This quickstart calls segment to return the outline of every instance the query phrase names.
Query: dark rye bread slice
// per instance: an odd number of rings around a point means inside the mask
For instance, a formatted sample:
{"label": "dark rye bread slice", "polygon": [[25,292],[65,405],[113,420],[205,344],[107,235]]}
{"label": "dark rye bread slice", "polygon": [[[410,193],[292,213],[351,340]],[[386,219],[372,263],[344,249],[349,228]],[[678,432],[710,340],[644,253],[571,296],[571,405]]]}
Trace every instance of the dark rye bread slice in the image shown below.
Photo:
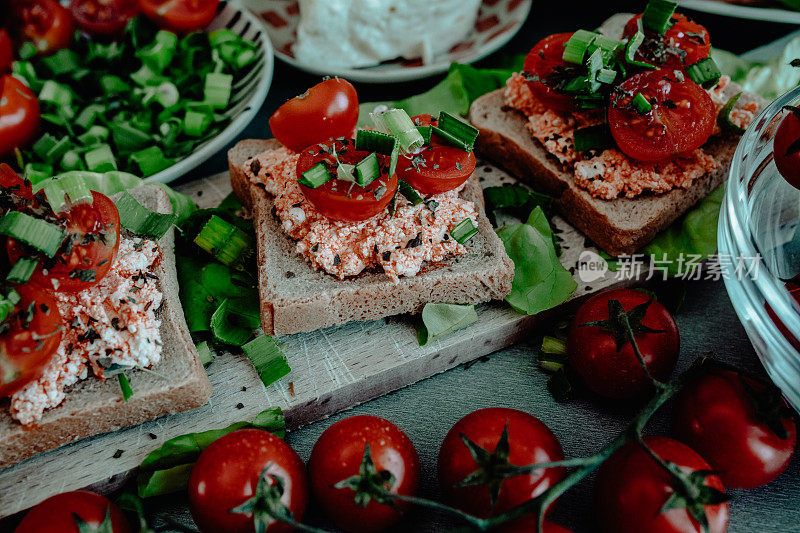
{"label": "dark rye bread slice", "polygon": [[423,267],[418,275],[411,277],[401,277],[396,285],[382,272],[365,272],[357,276],[341,280],[322,271],[317,271],[295,250],[296,242],[283,231],[273,209],[273,200],[260,185],[251,183],[242,168],[245,161],[254,155],[281,147],[277,140],[241,140],[228,154],[231,183],[236,194],[253,213],[258,241],[257,249],[261,303],[262,326],[266,334],[286,334],[310,331],[355,320],[372,320],[402,313],[418,313],[427,302],[474,304],[504,297],[510,292],[514,266],[483,211],[482,191],[476,179],[470,179],[462,194],[464,198],[474,201],[480,209],[478,233],[468,244],[468,254]]}
{"label": "dark rye bread slice", "polygon": [[[156,314],[161,320],[161,332],[163,345],[162,360],[153,368],[158,374],[140,371],[127,372],[134,394],[125,402],[117,379],[113,378],[104,381],[91,377],[70,387],[66,398],[62,404],[45,412],[41,421],[30,426],[23,426],[10,416],[7,399],[0,404],[0,470],[36,454],[80,439],[152,420],[165,415],[190,410],[206,403],[211,393],[211,384],[199,359],[186,325],[179,298],[174,252],[174,237],[171,229],[158,243],[162,258],[155,268],[163,295],[163,302]],[[145,185],[129,191],[142,204],[157,212],[171,212],[172,208],[168,196],[159,186]]]}
{"label": "dark rye bread slice", "polygon": [[[556,207],[570,223],[584,233],[602,249],[613,256],[632,253],[648,243],[660,232],[712,191],[726,179],[732,157],[738,142],[739,136],[713,136],[702,148],[720,163],[720,168],[697,179],[686,189],[675,189],[660,195],[646,194],[631,199],[622,197],[611,200],[598,199],[576,184],[573,171],[567,169],[534,138],[526,127],[527,119],[523,113],[506,107],[504,101],[504,89],[498,89],[479,98],[471,105],[469,119],[480,131],[475,151],[495,162],[534,188],[554,197]],[[739,102],[754,101],[763,106],[763,101],[756,95],[744,93]],[[740,93],[740,87],[731,82],[724,90],[728,97]]]}

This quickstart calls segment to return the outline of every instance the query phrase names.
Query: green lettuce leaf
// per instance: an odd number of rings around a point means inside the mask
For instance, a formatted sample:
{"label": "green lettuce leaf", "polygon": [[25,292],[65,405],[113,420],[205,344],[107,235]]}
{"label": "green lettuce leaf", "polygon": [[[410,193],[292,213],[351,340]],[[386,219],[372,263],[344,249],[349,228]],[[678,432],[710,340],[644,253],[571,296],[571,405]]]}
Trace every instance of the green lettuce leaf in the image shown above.
{"label": "green lettuce leaf", "polygon": [[424,306],[421,316],[421,323],[418,329],[419,346],[423,346],[435,339],[446,335],[477,322],[478,318],[474,305],[463,305],[439,303],[428,303]]}
{"label": "green lettuce leaf", "polygon": [[531,213],[526,223],[507,225],[498,229],[497,233],[505,245],[506,251],[516,266],[511,292],[505,300],[518,312],[530,315],[552,308],[564,302],[576,290],[577,285],[572,276],[559,262],[553,241],[553,233],[544,212],[540,207],[536,207]]}
{"label": "green lettuce leaf", "polygon": [[788,42],[780,56],[772,58],[765,62],[748,61],[728,52],[716,49],[712,50],[712,56],[722,72],[730,76],[732,80],[742,85],[743,89],[760,95],[769,100],[774,99],[800,83],[800,68],[791,66],[791,61],[800,57],[800,36]]}

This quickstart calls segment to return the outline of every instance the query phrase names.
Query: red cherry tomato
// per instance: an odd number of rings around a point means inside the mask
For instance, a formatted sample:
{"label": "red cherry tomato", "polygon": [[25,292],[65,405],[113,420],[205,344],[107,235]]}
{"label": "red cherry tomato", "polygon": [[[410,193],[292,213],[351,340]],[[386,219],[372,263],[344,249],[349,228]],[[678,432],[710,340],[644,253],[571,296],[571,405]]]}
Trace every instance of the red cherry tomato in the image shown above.
{"label": "red cherry tomato", "polygon": [[12,15],[21,40],[32,42],[39,52],[46,54],[68,47],[73,37],[73,22],[69,11],[56,0],[12,0]]}
{"label": "red cherry tomato", "polygon": [[[675,481],[647,452],[638,442],[630,442],[617,451],[599,467],[593,491],[598,524],[603,532],[624,533],[642,532],[653,533],[701,533],[702,528],[684,506],[662,511],[664,504],[675,491]],[[694,450],[676,440],[664,437],[645,437],[644,441],[662,460],[671,462],[687,473],[712,468]],[[721,533],[727,530],[729,511],[727,502],[720,504],[704,506],[710,533]],[[723,486],[718,476],[710,475],[704,479],[704,485],[723,491]]]}
{"label": "red cherry tomato", "polygon": [[652,376],[661,381],[666,381],[674,368],[679,354],[679,336],[677,327],[671,315],[660,303],[651,300],[650,296],[635,290],[620,289],[603,292],[592,297],[580,307],[572,323],[567,344],[567,352],[570,366],[581,376],[589,388],[602,396],[619,399],[636,397],[649,390],[650,385],[639,364],[630,342],[626,342],[618,348],[613,332],[618,324],[609,325],[610,330],[604,327],[581,325],[592,322],[609,320],[609,300],[617,300],[629,316],[637,314],[631,311],[650,302],[641,321],[642,326],[661,332],[655,333],[635,333],[635,339],[647,367]]}
{"label": "red cherry tomato", "polygon": [[765,386],[735,371],[721,368],[710,368],[684,386],[677,397],[673,417],[673,425],[676,437],[693,448],[707,460],[726,486],[733,488],[753,488],[767,484],[785,470],[792,457],[796,440],[795,422],[788,406],[777,391],[770,395],[765,393]]}
{"label": "red cherry tomato", "polygon": [[[537,531],[538,523],[537,517],[530,515],[517,519],[493,531],[496,533],[532,533]],[[572,531],[564,527],[552,522],[544,521],[543,526],[542,533],[572,533]]]}
{"label": "red cherry tomato", "polygon": [[344,79],[331,78],[312,87],[303,94],[292,99],[282,105],[269,119],[271,133],[285,146],[297,152],[313,145],[327,141],[332,138],[351,137],[357,123],[359,112],[358,96],[354,87]]}
{"label": "red cherry tomato", "polygon": [[365,187],[335,178],[337,173],[336,158],[331,154],[330,146],[334,147],[340,164],[356,164],[368,156],[370,152],[355,150],[353,139],[347,138],[322,145],[315,145],[303,150],[297,164],[296,174],[299,180],[303,173],[323,161],[335,177],[317,188],[300,185],[303,194],[323,216],[342,221],[359,221],[368,219],[383,211],[391,201],[398,187],[397,173],[388,177],[389,157],[378,154],[381,176]]}
{"label": "red cherry tomato", "polygon": [[[243,429],[228,434],[218,439],[203,451],[192,469],[188,489],[190,510],[196,524],[203,533],[252,533],[254,526],[253,515],[230,512],[255,496],[258,482],[266,468],[270,486],[275,485],[275,478],[279,478],[283,485],[283,494],[279,501],[290,510],[296,521],[301,522],[308,503],[308,482],[304,465],[300,457],[283,440],[268,432],[257,429]],[[293,531],[292,527],[280,522],[274,522],[265,529],[270,533],[281,533]]]}
{"label": "red cherry tomato", "polygon": [[[546,37],[536,44],[526,57],[523,69],[541,80],[546,79],[559,67],[567,66],[562,57],[565,44],[571,37],[573,33],[559,33]],[[548,107],[558,111],[574,111],[574,97],[561,93],[552,87],[541,81],[527,81],[528,85],[537,98]]]}
{"label": "red cherry tomato", "polygon": [[328,517],[339,527],[350,532],[376,532],[387,528],[397,522],[409,506],[398,501],[396,508],[371,500],[365,508],[355,504],[355,492],[349,488],[334,488],[334,484],[358,474],[367,444],[376,472],[389,471],[395,478],[389,490],[393,493],[409,496],[416,496],[420,473],[419,457],[412,443],[406,434],[389,421],[378,417],[362,415],[346,418],[329,427],[320,437],[313,449],[309,462],[309,474],[315,497]]}
{"label": "red cherry tomato", "polygon": [[28,87],[16,78],[10,75],[1,75],[0,80],[0,157],[10,155],[16,147],[25,148],[33,139],[39,127],[40,119],[40,112],[38,100]]}
{"label": "red cherry tomato", "polygon": [[187,33],[204,29],[215,19],[220,0],[139,0],[139,5],[141,12],[161,27],[179,33]]}
{"label": "red cherry tomato", "polygon": [[[122,512],[115,504],[99,494],[83,490],[79,490],[55,495],[43,501],[30,510],[16,529],[14,533],[79,533],[87,530],[92,531],[101,531],[109,533],[130,533],[131,529]],[[88,528],[80,529],[76,520],[76,516],[87,524]]]}
{"label": "red cherry tomato", "polygon": [[796,188],[800,189],[800,147],[794,144],[800,139],[800,109],[791,106],[787,106],[788,112],[780,124],[776,132],[774,140],[774,161],[778,170],[787,182]]}
{"label": "red cherry tomato", "polygon": [[12,41],[6,29],[0,28],[0,74],[4,73],[9,71],[14,60]]}
{"label": "red cherry tomato", "polygon": [[[716,113],[714,104],[707,92],[687,77],[680,83],[670,71],[659,70],[642,72],[626,80],[617,87],[624,93],[612,94],[608,114],[611,133],[620,149],[631,158],[642,161],[660,161],[699,148],[708,140],[714,128]],[[631,101],[640,92],[652,105],[652,109],[642,115],[630,106]]]}
{"label": "red cherry tomato", "polygon": [[[66,230],[67,238],[58,253],[52,258],[41,257],[39,265],[29,281],[47,288],[65,292],[81,290],[94,285],[104,278],[112,266],[118,248],[120,235],[120,222],[118,210],[113,202],[107,196],[93,191],[93,202],[73,205],[63,216],[59,216],[55,222]],[[31,255],[24,245],[13,239],[9,239],[7,245],[9,260],[13,264],[22,257]]]}
{"label": "red cherry tomato", "polygon": [[[689,19],[684,14],[672,14],[673,25],[662,35],[657,35],[652,32],[645,30],[645,40],[636,52],[635,59],[669,69],[678,69],[682,70],[687,66],[709,57],[711,45],[709,32],[705,27]],[[626,25],[623,34],[625,38],[633,36],[638,31],[638,22],[642,15],[640,14],[630,19]]]}
{"label": "red cherry tomato", "polygon": [[126,26],[129,21],[137,15],[139,8],[137,0],[70,0],[70,11],[74,20],[78,27],[93,36],[111,36],[119,34]]}
{"label": "red cherry tomato", "polygon": [[[552,468],[535,470],[528,474],[505,478],[502,482],[495,504],[491,504],[490,491],[487,485],[456,487],[458,483],[483,466],[478,464],[462,439],[462,435],[495,456],[495,461],[506,461],[514,465],[521,466],[536,463],[559,461],[564,458],[560,444],[548,427],[535,417],[519,410],[503,408],[487,408],[470,413],[455,424],[445,438],[438,455],[438,477],[445,498],[455,507],[480,517],[487,517],[500,514],[542,493],[565,476],[565,468]],[[506,427],[508,427],[508,457],[504,458],[497,448]]]}
{"label": "red cherry tomato", "polygon": [[3,321],[0,336],[0,397],[10,396],[32,381],[40,377],[57,349],[63,335],[62,318],[54,298],[47,292],[33,285],[11,287],[21,298]]}

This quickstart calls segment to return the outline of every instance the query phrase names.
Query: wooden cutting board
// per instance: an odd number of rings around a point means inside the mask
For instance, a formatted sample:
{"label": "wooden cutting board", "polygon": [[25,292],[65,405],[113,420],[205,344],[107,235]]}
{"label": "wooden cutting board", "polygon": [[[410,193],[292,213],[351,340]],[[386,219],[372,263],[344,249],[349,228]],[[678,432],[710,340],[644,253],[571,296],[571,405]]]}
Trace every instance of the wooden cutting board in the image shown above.
{"label": "wooden cutting board", "polygon": [[[189,412],[163,417],[148,423],[85,439],[33,457],[0,473],[0,518],[23,510],[54,494],[100,483],[105,489],[120,484],[147,454],[166,440],[181,434],[223,427],[237,421],[253,419],[263,409],[277,406],[283,408],[289,428],[297,428],[490,353],[535,335],[537,325],[587,296],[604,289],[633,284],[647,275],[646,265],[639,274],[629,272],[625,280],[611,271],[588,283],[575,276],[579,286],[569,301],[558,308],[537,316],[522,316],[502,301],[478,307],[479,323],[422,347],[418,345],[414,316],[399,316],[368,322],[359,322],[312,332],[278,337],[293,371],[278,383],[264,387],[248,360],[242,355],[224,354],[207,369],[214,391],[208,404]],[[203,207],[214,207],[231,191],[227,172],[177,187]],[[581,255],[586,250],[597,252],[580,233],[558,216],[551,222],[562,243],[561,262],[569,269],[575,269]],[[516,183],[515,179],[495,167],[480,162],[476,173],[484,186]]]}

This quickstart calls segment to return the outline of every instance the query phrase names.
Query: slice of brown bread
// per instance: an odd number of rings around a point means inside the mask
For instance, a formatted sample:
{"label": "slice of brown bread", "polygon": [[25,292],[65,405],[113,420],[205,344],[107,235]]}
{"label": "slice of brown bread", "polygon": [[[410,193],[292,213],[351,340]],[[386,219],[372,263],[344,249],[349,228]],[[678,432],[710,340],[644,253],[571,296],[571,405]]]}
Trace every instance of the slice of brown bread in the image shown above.
{"label": "slice of brown bread", "polygon": [[[534,188],[553,196],[557,208],[570,223],[583,232],[602,249],[613,256],[632,253],[648,243],[661,231],[717,187],[726,179],[732,157],[738,142],[739,136],[713,136],[702,148],[720,161],[720,168],[697,179],[686,189],[675,189],[660,195],[647,194],[634,198],[598,199],[576,184],[573,171],[564,169],[558,160],[544,149],[526,127],[527,119],[521,112],[506,107],[504,101],[504,89],[498,89],[479,98],[471,105],[469,120],[481,131],[475,148],[478,153],[501,166]],[[744,93],[739,102],[754,101],[760,105],[764,102],[756,95]],[[728,97],[740,92],[741,88],[730,82],[724,91]]]}
{"label": "slice of brown bread", "polygon": [[[0,403],[0,470],[34,455],[82,438],[145,422],[169,414],[190,410],[206,403],[211,393],[211,384],[199,359],[187,328],[179,298],[174,252],[174,237],[172,229],[158,241],[162,259],[155,268],[163,295],[163,302],[156,314],[161,321],[160,329],[163,345],[162,359],[153,369],[157,374],[136,370],[127,372],[134,394],[125,402],[117,379],[112,378],[104,381],[91,377],[70,387],[65,401],[57,407],[45,411],[42,421],[30,426],[24,426],[10,417],[7,399]],[[164,190],[154,185],[145,185],[129,191],[142,205],[159,212],[171,212],[172,207]]]}
{"label": "slice of brown bread", "polygon": [[467,244],[468,254],[425,267],[414,277],[402,277],[396,285],[382,272],[366,272],[354,277],[341,280],[322,271],[316,271],[295,249],[296,243],[282,229],[273,209],[273,201],[262,186],[250,182],[242,169],[244,162],[252,156],[281,147],[277,140],[243,140],[229,151],[228,158],[232,187],[240,199],[253,213],[257,238],[257,253],[261,302],[262,326],[266,334],[285,334],[310,331],[355,320],[372,320],[402,313],[419,313],[426,302],[474,304],[504,297],[510,292],[514,266],[484,213],[482,191],[476,179],[469,180],[461,196],[476,203],[480,211],[477,235]]}

